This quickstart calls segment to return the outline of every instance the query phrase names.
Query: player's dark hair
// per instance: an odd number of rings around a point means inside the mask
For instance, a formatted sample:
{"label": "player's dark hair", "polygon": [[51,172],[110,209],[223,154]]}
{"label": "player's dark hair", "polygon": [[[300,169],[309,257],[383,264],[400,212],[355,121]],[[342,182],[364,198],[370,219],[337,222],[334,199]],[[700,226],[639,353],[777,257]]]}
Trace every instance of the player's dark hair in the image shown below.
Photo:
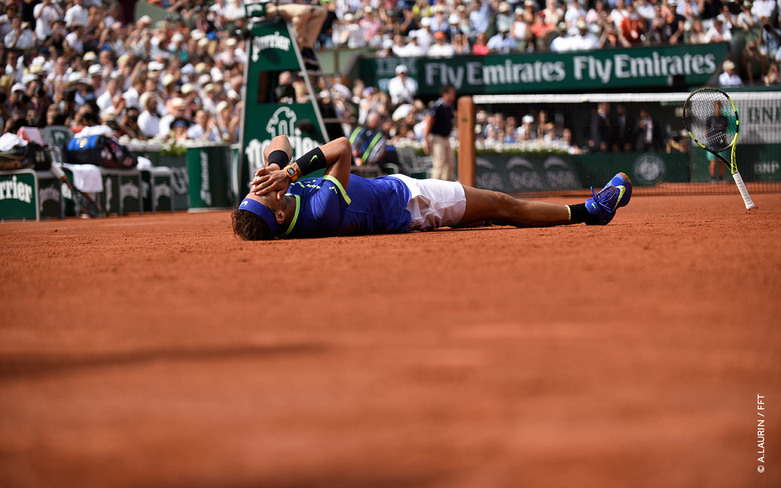
{"label": "player's dark hair", "polygon": [[261,217],[251,212],[235,208],[232,214],[232,222],[234,233],[236,236],[243,240],[255,241],[260,240],[272,240],[276,238],[268,225]]}

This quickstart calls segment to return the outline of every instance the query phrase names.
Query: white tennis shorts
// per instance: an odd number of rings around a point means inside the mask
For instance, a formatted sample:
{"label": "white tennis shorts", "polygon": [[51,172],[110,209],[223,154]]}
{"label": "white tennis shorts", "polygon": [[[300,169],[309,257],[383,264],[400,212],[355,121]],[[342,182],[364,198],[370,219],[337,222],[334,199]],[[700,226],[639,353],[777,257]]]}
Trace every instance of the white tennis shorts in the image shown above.
{"label": "white tennis shorts", "polygon": [[411,221],[408,231],[426,231],[446,226],[454,226],[460,222],[465,212],[466,206],[466,199],[463,187],[460,183],[433,179],[416,179],[403,175],[390,175],[399,179],[410,189],[411,197],[406,209],[411,213]]}

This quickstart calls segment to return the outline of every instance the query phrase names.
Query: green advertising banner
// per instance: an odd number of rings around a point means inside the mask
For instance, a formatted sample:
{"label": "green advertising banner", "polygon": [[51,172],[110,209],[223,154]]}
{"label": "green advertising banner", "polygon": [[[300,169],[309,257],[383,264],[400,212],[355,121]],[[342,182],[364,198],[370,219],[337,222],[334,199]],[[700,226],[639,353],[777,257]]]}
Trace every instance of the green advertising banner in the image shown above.
{"label": "green advertising banner", "polygon": [[142,181],[140,172],[136,170],[114,170],[105,168],[101,168],[101,175],[103,179],[104,191],[99,194],[100,204],[103,209],[107,214],[126,215],[131,212],[136,212],[143,213],[142,192]]}
{"label": "green advertising banner", "polygon": [[36,175],[33,170],[18,170],[11,172],[0,172],[0,219],[5,220],[27,219],[34,220],[39,220],[38,196],[38,185]]}
{"label": "green advertising banner", "polygon": [[262,156],[264,148],[278,135],[287,135],[290,139],[295,158],[326,142],[326,135],[318,108],[313,100],[308,103],[276,103],[274,89],[278,84],[279,74],[283,71],[301,71],[298,52],[287,25],[283,20],[253,24],[249,46],[249,61],[246,73],[246,92],[239,154],[240,158],[238,183],[240,197],[247,191],[250,178],[264,163]]}
{"label": "green advertising banner", "polygon": [[602,153],[575,155],[564,154],[552,155],[502,153],[478,153],[476,159],[476,183],[478,188],[487,189],[509,193],[529,193],[568,190],[579,190],[593,186],[599,189],[619,171],[626,172],[636,186],[652,186],[662,182],[689,182],[690,169],[686,153]]}
{"label": "green advertising banner", "polygon": [[192,147],[187,148],[187,157],[189,188],[189,206],[188,211],[194,211],[212,209],[226,209],[232,207],[234,198],[230,188],[230,145],[213,145],[212,146]]}
{"label": "green advertising banner", "polygon": [[717,72],[728,51],[728,43],[714,43],[701,45],[661,46],[559,53],[549,52],[477,56],[473,55],[436,58],[365,57],[360,59],[358,77],[370,85],[377,86],[386,92],[389,80],[394,77],[396,65],[405,64],[410,74],[419,84],[418,95],[437,95],[440,85],[453,85],[459,95],[529,93],[601,90],[608,86],[612,89],[628,88],[639,89],[677,84],[692,85],[704,84]]}

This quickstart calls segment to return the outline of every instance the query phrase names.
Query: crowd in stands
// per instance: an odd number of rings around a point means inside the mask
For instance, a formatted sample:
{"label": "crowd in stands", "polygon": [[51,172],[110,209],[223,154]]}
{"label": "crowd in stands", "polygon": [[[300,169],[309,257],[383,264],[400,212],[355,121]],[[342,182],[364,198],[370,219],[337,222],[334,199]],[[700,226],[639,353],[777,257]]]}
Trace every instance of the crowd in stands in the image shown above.
{"label": "crowd in stands", "polygon": [[[0,57],[5,67],[0,80],[0,120],[4,132],[15,132],[22,126],[66,125],[77,131],[86,126],[107,125],[120,137],[169,142],[204,141],[238,143],[241,112],[241,90],[247,55],[246,40],[236,33],[247,25],[242,0],[159,0],[149,1],[169,12],[164,21],[154,22],[147,16],[133,19],[132,2],[105,0],[0,0]],[[320,0],[320,4],[327,12],[314,50],[371,47],[381,56],[430,56],[547,51],[559,52],[629,46],[729,42],[734,53],[729,84],[780,84],[781,34],[778,23],[780,0],[648,0],[344,0]],[[416,95],[417,83],[400,71],[385,93],[360,81],[338,77],[319,87],[321,99],[334,102],[342,116],[353,125],[364,123],[369,112],[381,115],[383,129],[391,142],[418,141],[425,105]],[[573,150],[595,150],[593,146],[572,149],[569,132],[542,119],[544,111],[496,122],[496,114],[479,125],[481,140],[521,142],[534,139],[556,141]],[[285,74],[293,88],[303,86],[295,74]],[[306,96],[305,90],[295,89],[288,94],[294,99]]]}

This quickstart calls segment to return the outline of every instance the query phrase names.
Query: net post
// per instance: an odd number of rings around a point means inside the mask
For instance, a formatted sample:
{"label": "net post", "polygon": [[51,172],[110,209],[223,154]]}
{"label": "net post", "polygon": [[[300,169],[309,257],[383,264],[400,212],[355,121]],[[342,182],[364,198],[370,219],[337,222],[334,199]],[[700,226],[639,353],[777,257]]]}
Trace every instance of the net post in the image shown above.
{"label": "net post", "polygon": [[475,115],[474,102],[471,96],[461,96],[457,102],[457,125],[459,145],[458,154],[458,180],[461,184],[474,187],[476,183],[475,136]]}

